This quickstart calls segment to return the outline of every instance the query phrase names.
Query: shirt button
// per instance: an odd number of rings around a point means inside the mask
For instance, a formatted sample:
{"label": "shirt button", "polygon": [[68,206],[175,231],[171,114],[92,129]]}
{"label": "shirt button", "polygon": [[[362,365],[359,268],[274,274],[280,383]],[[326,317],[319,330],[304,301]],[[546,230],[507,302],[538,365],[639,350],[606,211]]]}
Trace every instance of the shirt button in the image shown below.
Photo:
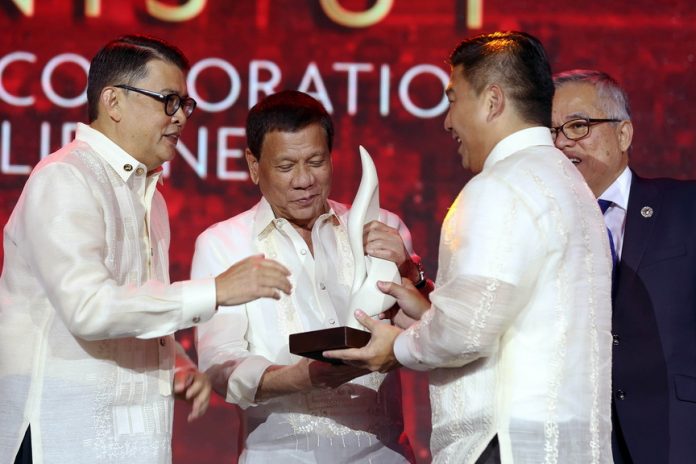
{"label": "shirt button", "polygon": [[161,346],[165,346],[166,344],[166,338],[161,338],[159,339],[159,343]]}
{"label": "shirt button", "polygon": [[328,321],[330,325],[334,325],[335,324],[335,320],[333,319],[329,319]]}
{"label": "shirt button", "polygon": [[613,340],[613,345],[615,346],[619,346],[620,342],[620,337],[617,335],[615,334],[612,336]]}
{"label": "shirt button", "polygon": [[193,317],[192,322],[195,324],[199,323],[201,320],[202,319],[198,316],[194,316],[196,317]]}
{"label": "shirt button", "polygon": [[131,172],[133,170],[133,166],[130,164],[125,164],[123,167],[123,169],[127,172]]}
{"label": "shirt button", "polygon": [[325,290],[326,288],[325,284],[322,281],[319,286],[320,286],[321,290]]}
{"label": "shirt button", "polygon": [[135,172],[137,176],[142,176],[144,173],[145,172],[144,169],[139,167],[140,168],[137,168]]}
{"label": "shirt button", "polygon": [[615,397],[619,400],[624,400],[625,398],[625,391],[621,389],[617,389],[615,393]]}
{"label": "shirt button", "polygon": [[300,252],[301,255],[306,255],[307,251],[306,249],[301,249]]}

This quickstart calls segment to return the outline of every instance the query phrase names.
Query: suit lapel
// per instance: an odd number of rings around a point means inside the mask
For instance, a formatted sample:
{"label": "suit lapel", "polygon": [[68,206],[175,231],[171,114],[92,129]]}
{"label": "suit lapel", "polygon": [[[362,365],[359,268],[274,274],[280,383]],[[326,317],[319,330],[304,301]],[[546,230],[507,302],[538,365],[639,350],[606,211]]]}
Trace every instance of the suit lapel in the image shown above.
{"label": "suit lapel", "polygon": [[[650,239],[655,222],[660,219],[661,195],[655,184],[645,180],[634,174],[630,191],[625,227],[620,269],[627,267],[634,272],[621,272],[625,276],[635,276]],[[619,284],[619,288],[624,287]]]}
{"label": "suit lapel", "polygon": [[654,224],[661,219],[664,205],[662,190],[659,183],[640,178],[634,174],[630,189],[617,289],[612,309],[612,331],[615,337],[612,355],[612,382],[616,392],[626,389],[626,402],[621,398],[614,401],[614,415],[613,419],[615,430],[621,430],[631,453],[638,454],[633,457],[635,462],[669,463],[670,437],[670,385],[652,292],[647,286],[656,282],[640,274],[640,266],[648,248],[659,246],[656,239],[662,229]]}

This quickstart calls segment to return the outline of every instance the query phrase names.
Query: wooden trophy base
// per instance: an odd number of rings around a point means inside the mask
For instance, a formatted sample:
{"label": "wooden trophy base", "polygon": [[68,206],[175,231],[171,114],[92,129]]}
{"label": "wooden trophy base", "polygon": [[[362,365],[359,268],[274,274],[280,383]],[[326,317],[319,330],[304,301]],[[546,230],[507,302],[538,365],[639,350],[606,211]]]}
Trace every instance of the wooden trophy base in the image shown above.
{"label": "wooden trophy base", "polygon": [[289,349],[291,353],[301,356],[333,364],[342,364],[342,360],[324,358],[322,354],[324,351],[351,348],[359,348],[365,346],[370,339],[371,333],[345,326],[339,327],[300,333],[290,334],[289,339]]}

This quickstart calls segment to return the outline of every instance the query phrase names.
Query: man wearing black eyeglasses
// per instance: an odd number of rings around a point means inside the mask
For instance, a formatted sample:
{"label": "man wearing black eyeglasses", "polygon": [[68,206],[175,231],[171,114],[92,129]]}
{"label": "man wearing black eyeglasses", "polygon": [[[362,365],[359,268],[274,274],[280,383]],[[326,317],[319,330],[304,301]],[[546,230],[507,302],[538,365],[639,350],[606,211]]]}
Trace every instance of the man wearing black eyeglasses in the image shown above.
{"label": "man wearing black eyeglasses", "polygon": [[157,187],[161,180],[162,164],[174,158],[177,141],[196,104],[187,94],[185,75],[189,63],[178,49],[160,40],[141,36],[125,36],[106,44],[92,60],[88,78],[89,125],[78,124],[75,140],[41,162],[32,172],[4,231],[4,269],[0,281],[0,462],[38,462],[84,464],[101,462],[139,464],[170,463],[174,394],[192,403],[189,421],[201,416],[207,407],[211,389],[209,379],[198,371],[172,336],[175,331],[211,319],[218,305],[238,305],[260,297],[277,298],[291,289],[284,266],[257,255],[236,263],[215,277],[170,284],[168,270],[169,226],[165,202]]}
{"label": "man wearing black eyeglasses", "polygon": [[693,434],[696,429],[696,262],[696,182],[670,179],[645,179],[635,174],[628,166],[633,131],[627,97],[617,82],[605,73],[591,70],[573,70],[553,76],[556,89],[553,103],[552,132],[556,144],[578,168],[599,200],[615,253],[615,268],[613,284],[612,443],[614,463],[676,464],[696,461],[696,441]]}

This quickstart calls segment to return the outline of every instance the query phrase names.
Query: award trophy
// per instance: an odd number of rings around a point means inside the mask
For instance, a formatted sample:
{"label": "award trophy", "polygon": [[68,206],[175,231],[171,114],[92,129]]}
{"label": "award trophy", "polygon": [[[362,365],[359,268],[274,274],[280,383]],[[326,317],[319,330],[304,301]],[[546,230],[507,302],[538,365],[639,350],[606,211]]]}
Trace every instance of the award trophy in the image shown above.
{"label": "award trophy", "polygon": [[329,350],[360,347],[364,346],[370,340],[370,333],[365,330],[354,317],[355,310],[360,309],[370,316],[375,316],[392,306],[395,302],[394,298],[381,292],[377,287],[377,281],[392,281],[400,284],[401,280],[397,265],[390,261],[365,255],[363,244],[363,225],[379,218],[379,193],[377,172],[373,161],[364,147],[359,146],[362,168],[362,178],[348,217],[348,237],[355,264],[355,272],[351,292],[350,302],[341,322],[345,326],[301,333],[291,334],[289,340],[290,353],[334,364],[340,364],[341,360],[327,359],[322,356],[323,352]]}

